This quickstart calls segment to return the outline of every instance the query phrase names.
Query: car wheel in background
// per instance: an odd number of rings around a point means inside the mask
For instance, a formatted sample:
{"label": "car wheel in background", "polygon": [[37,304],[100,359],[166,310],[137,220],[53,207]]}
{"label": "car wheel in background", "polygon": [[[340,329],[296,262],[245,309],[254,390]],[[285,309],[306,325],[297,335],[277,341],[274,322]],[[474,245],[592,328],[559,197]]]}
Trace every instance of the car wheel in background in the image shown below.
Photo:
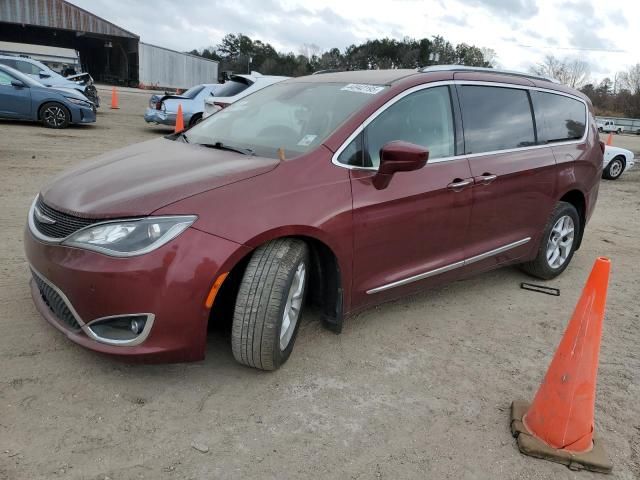
{"label": "car wheel in background", "polygon": [[203,120],[202,115],[202,113],[197,113],[192,116],[189,123],[189,127],[193,127],[195,125],[199,123]]}
{"label": "car wheel in background", "polygon": [[621,129],[617,129],[616,132],[616,134],[621,134]]}
{"label": "car wheel in background", "polygon": [[286,238],[274,240],[258,248],[253,254],[248,264],[241,282],[234,311],[232,330],[232,350],[237,361],[248,366],[265,370],[277,370],[290,356],[297,335],[309,277],[309,255],[308,246],[302,240]]}
{"label": "car wheel in background", "polygon": [[619,178],[623,172],[625,168],[625,159],[622,155],[618,155],[611,160],[603,172],[603,178],[611,180],[615,180]]}
{"label": "car wheel in background", "polygon": [[561,274],[568,266],[573,256],[579,237],[581,227],[578,212],[574,206],[565,202],[559,202],[553,212],[545,228],[537,256],[533,261],[520,265],[526,273],[541,279],[551,279]]}
{"label": "car wheel in background", "polygon": [[69,112],[65,106],[59,103],[54,102],[50,102],[43,105],[40,110],[40,118],[44,126],[50,128],[57,128],[55,129],[65,128],[69,125],[71,118]]}

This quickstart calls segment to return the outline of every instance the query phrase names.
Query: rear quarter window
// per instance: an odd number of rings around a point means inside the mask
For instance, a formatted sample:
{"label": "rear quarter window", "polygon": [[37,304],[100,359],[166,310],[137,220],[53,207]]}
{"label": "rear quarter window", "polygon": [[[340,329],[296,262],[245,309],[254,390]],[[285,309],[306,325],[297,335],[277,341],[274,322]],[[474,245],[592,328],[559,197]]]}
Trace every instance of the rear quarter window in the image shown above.
{"label": "rear quarter window", "polygon": [[582,101],[562,95],[537,91],[532,91],[532,97],[538,130],[539,143],[550,143],[574,140],[582,138],[586,130],[587,118],[586,106]]}
{"label": "rear quarter window", "polygon": [[465,143],[465,150],[467,154],[498,151],[535,145],[536,139],[532,112],[527,90],[515,88],[468,85],[459,86]]}

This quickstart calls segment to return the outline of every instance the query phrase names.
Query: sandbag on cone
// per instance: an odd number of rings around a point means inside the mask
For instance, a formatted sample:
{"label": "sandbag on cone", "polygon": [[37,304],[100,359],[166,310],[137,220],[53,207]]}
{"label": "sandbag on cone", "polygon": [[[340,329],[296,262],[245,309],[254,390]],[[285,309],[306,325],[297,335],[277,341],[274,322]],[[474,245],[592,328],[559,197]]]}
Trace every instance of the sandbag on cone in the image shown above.
{"label": "sandbag on cone", "polygon": [[[534,438],[518,438],[520,449],[524,453],[566,463],[571,466],[571,462],[579,464],[582,457],[588,457],[581,467],[599,471],[610,471],[609,463],[601,448],[594,454],[599,458],[593,469],[588,455],[594,447],[594,416],[597,369],[610,270],[610,260],[602,257],[596,260],[574,312],[543,381],[530,407],[522,404],[512,406],[512,429],[515,434],[527,434]],[[532,439],[541,444],[537,452],[531,452]],[[524,412],[514,416],[513,410]],[[597,464],[604,457],[603,465]]]}

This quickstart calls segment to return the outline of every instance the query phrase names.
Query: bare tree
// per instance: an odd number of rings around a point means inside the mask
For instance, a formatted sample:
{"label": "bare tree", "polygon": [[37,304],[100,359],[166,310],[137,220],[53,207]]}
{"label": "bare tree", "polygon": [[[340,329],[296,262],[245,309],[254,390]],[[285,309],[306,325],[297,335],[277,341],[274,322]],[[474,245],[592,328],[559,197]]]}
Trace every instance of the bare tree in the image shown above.
{"label": "bare tree", "polygon": [[491,48],[483,48],[485,47],[479,49],[481,50],[485,63],[486,62],[494,69],[497,65],[497,54],[495,50]]}
{"label": "bare tree", "polygon": [[314,57],[318,57],[321,50],[319,46],[315,44],[310,44],[304,43],[299,49],[299,54],[305,57],[310,60]]}
{"label": "bare tree", "polygon": [[624,72],[620,72],[618,76],[618,80],[623,88],[628,89],[633,95],[640,93],[640,64],[636,64],[628,70]]}
{"label": "bare tree", "polygon": [[586,61],[578,59],[568,59],[570,58],[559,59],[552,55],[547,55],[543,61],[530,69],[533,73],[546,76],[557,79],[560,82],[573,88],[580,88],[588,83],[590,75],[590,66]]}

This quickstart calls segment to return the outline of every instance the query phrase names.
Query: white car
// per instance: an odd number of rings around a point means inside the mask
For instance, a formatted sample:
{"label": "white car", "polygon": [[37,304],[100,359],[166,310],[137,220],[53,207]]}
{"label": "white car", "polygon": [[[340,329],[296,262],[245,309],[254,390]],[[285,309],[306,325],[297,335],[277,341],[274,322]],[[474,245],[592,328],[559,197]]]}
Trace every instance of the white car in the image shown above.
{"label": "white car", "polygon": [[613,120],[599,120],[596,122],[599,133],[612,133],[621,134],[625,131],[623,126],[617,126]]}
{"label": "white car", "polygon": [[604,166],[603,174],[603,178],[611,180],[616,180],[621,176],[623,172],[634,166],[634,153],[626,149],[607,145],[605,147],[603,166]]}
{"label": "white car", "polygon": [[248,95],[264,88],[268,86],[288,79],[290,77],[280,76],[262,75],[257,72],[251,72],[251,74],[242,74],[232,75],[228,81],[226,82],[215,92],[215,96],[206,98],[204,108],[203,119],[211,115],[240,99]]}

